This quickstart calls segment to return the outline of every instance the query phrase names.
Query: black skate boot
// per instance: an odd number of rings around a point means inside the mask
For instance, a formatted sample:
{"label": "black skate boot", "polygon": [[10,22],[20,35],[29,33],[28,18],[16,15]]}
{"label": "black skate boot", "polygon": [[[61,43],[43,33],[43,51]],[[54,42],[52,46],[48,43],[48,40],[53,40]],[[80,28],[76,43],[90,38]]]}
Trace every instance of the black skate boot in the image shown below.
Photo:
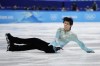
{"label": "black skate boot", "polygon": [[12,47],[14,46],[13,39],[13,35],[12,37],[10,33],[7,33],[5,34],[8,45],[7,47],[7,51],[12,51]]}

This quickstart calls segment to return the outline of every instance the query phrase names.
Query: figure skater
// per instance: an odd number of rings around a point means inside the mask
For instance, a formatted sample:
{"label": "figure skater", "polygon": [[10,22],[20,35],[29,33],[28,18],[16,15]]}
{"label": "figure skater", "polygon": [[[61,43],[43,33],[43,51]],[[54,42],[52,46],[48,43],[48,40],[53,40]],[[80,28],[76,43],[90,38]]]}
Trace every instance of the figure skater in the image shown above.
{"label": "figure skater", "polygon": [[47,42],[38,38],[21,38],[12,36],[10,33],[7,33],[5,34],[8,45],[7,47],[7,51],[23,51],[27,50],[36,49],[43,51],[46,53],[55,53],[59,50],[61,49],[67,44],[71,41],[73,41],[77,43],[81,49],[87,52],[88,53],[94,53],[94,51],[93,50],[86,47],[84,43],[80,40],[78,39],[77,35],[72,32],[71,33],[71,28],[73,24],[73,19],[68,17],[64,17],[63,19],[63,23],[64,27],[62,28],[58,28],[57,32],[56,33],[55,40],[50,43]]}

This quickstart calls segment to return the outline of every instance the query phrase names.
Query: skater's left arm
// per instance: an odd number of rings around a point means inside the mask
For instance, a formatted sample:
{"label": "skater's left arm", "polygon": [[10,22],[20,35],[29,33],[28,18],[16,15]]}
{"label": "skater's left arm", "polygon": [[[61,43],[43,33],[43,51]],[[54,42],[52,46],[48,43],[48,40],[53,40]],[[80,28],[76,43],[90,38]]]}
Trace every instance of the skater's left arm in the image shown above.
{"label": "skater's left arm", "polygon": [[95,52],[91,49],[87,48],[83,42],[79,40],[77,36],[75,35],[73,35],[72,39],[73,37],[73,41],[75,41],[81,48],[82,49],[86,51],[88,53],[93,53]]}
{"label": "skater's left arm", "polygon": [[79,46],[81,45],[85,46],[83,42],[78,38],[76,34],[73,34],[72,36],[72,40],[76,42]]}

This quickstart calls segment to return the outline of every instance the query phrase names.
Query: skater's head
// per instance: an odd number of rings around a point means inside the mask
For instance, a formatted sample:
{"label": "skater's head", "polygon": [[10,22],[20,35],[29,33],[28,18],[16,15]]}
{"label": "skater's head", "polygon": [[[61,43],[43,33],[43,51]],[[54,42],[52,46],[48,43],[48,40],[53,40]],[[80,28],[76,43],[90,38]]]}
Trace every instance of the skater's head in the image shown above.
{"label": "skater's head", "polygon": [[63,18],[64,30],[69,31],[70,31],[73,24],[73,19],[69,17],[65,17]]}

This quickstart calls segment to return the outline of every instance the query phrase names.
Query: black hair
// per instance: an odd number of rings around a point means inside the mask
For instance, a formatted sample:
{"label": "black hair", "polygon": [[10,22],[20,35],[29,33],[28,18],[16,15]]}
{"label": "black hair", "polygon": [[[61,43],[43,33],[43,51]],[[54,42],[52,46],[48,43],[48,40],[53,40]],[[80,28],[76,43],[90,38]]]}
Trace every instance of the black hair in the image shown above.
{"label": "black hair", "polygon": [[64,17],[63,20],[63,24],[64,22],[65,21],[67,21],[71,24],[69,25],[73,25],[73,19],[70,17]]}

